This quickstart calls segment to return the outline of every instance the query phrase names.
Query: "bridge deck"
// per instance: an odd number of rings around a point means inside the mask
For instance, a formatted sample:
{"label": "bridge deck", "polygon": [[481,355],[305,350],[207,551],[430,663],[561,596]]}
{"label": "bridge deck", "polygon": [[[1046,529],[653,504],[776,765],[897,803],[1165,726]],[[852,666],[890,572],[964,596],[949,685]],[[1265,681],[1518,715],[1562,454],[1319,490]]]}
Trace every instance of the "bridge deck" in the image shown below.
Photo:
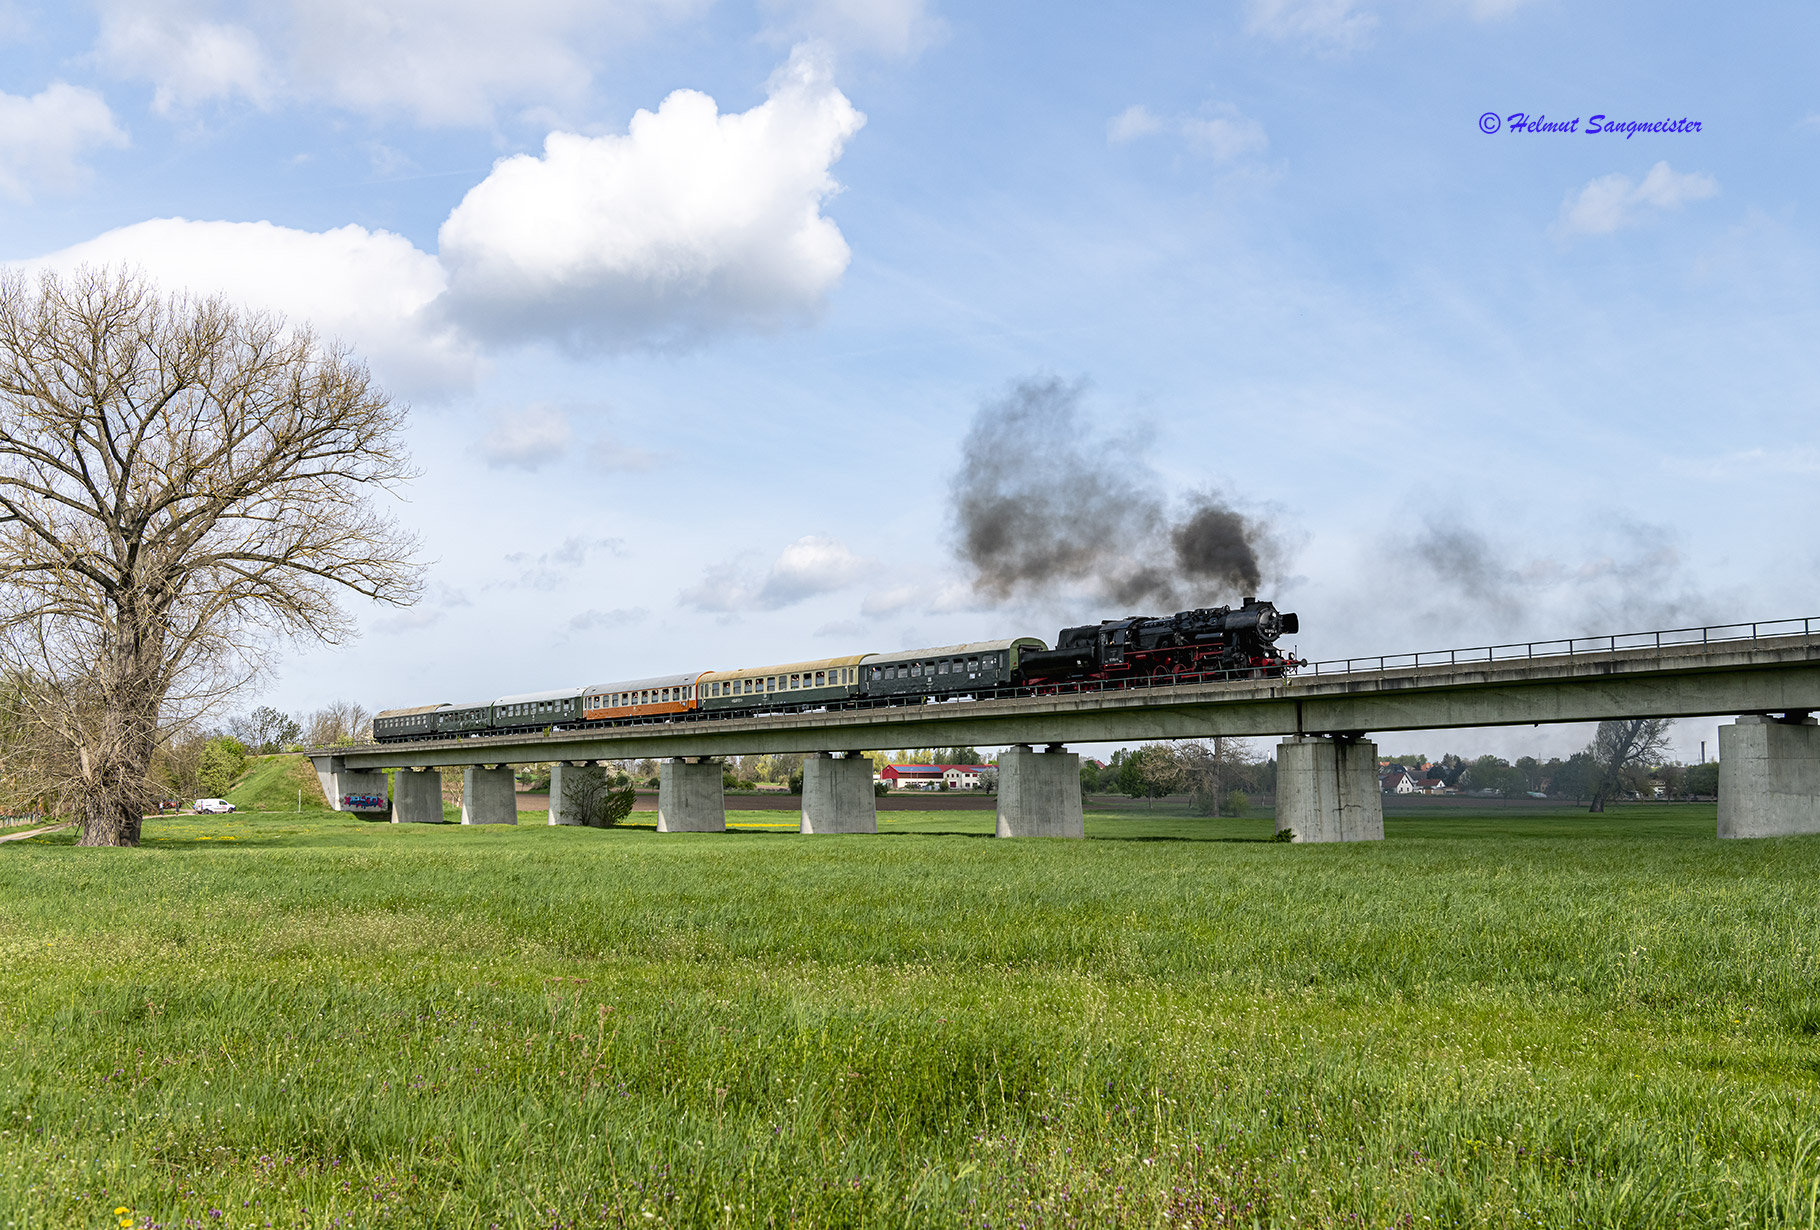
{"label": "bridge deck", "polygon": [[321,749],[313,754],[341,757],[349,769],[762,754],[775,752],[862,751],[918,747],[1138,741],[1187,738],[1364,732],[1585,721],[1644,716],[1677,717],[1820,709],[1820,631],[1679,644],[1650,644],[1502,658],[1493,651],[1454,651],[1454,661],[1375,659],[1366,669],[1140,688],[1082,687],[1047,695],[1012,695],[973,700],[732,719],[698,720],[562,732]]}

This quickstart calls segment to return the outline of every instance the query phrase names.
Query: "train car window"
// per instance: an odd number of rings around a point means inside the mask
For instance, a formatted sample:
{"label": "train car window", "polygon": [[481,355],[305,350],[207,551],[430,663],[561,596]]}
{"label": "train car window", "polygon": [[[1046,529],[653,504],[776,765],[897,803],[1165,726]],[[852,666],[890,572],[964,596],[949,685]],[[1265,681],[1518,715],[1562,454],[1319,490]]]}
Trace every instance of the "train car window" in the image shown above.
{"label": "train car window", "polygon": [[767,677],[765,681],[765,690],[768,692],[776,690],[777,685],[777,681],[776,677]]}
{"label": "train car window", "polygon": [[815,674],[815,681],[817,686],[826,686],[826,671],[817,671]]}
{"label": "train car window", "polygon": [[802,677],[800,673],[794,673],[790,675],[788,687],[792,689],[796,689],[800,687]]}

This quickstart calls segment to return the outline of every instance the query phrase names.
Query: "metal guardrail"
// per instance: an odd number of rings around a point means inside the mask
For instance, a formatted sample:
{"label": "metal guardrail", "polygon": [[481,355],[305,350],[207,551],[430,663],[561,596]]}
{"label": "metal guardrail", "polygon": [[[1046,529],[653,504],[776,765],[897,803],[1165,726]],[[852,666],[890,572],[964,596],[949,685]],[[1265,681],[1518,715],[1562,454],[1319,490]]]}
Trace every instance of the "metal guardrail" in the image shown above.
{"label": "metal guardrail", "polygon": [[1680,646],[1752,642],[1772,637],[1813,636],[1813,625],[1820,617],[1811,617],[1671,629],[1594,637],[1508,643],[1470,648],[1338,659],[1299,663],[1298,673],[1317,675],[1358,674],[1424,666],[1471,664],[1543,658],[1570,658],[1608,655],[1623,651],[1671,648]]}

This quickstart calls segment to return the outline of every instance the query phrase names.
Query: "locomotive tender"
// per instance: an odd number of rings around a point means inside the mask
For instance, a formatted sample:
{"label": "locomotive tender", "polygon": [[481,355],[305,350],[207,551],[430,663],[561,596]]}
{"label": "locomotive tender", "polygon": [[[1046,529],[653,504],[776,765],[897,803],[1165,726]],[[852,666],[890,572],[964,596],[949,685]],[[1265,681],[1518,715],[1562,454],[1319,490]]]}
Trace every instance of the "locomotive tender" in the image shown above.
{"label": "locomotive tender", "polygon": [[1274,646],[1279,636],[1298,632],[1298,617],[1248,596],[1240,607],[1204,608],[1161,618],[1133,617],[1060,630],[1054,650],[1033,636],[884,654],[862,654],[726,671],[703,671],[504,697],[492,701],[418,706],[381,711],[373,721],[378,743],[540,731],[933,701],[994,694],[1004,688],[1036,695],[1091,681],[1105,688],[1285,674],[1299,664]]}

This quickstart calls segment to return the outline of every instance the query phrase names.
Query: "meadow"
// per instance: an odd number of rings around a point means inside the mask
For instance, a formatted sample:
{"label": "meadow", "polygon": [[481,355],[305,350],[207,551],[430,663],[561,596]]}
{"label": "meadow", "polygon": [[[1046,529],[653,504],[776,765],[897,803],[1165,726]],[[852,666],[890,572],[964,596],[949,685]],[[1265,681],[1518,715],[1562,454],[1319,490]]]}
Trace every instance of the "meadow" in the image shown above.
{"label": "meadow", "polygon": [[152,819],[139,850],[80,850],[65,832],[0,847],[0,1227],[155,1225],[168,1227],[969,1226],[1820,1226],[1820,838],[1718,843],[1711,805],[1581,811],[1530,807],[1389,817],[1383,844],[1317,847],[1271,843],[1269,817],[1212,821],[1158,810],[1088,814],[1089,841],[992,841],[990,813],[882,813],[879,837],[797,837],[787,812],[735,812],[726,836],[549,828],[532,812],[517,827],[395,826],[316,811]]}

